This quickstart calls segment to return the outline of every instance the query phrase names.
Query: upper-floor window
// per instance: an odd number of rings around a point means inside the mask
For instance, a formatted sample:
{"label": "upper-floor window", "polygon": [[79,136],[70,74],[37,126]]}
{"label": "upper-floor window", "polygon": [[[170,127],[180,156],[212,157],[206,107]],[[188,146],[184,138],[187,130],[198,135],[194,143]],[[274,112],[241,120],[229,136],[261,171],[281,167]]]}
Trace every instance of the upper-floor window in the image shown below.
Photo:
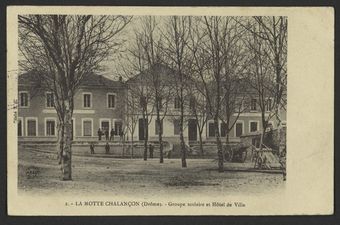
{"label": "upper-floor window", "polygon": [[179,97],[175,97],[174,102],[174,107],[175,109],[179,109],[180,107],[180,98]]}
{"label": "upper-floor window", "polygon": [[251,109],[252,111],[256,111],[257,109],[257,99],[253,98],[252,100],[251,98]]}
{"label": "upper-floor window", "polygon": [[162,97],[156,97],[157,105],[158,103],[158,108],[161,109],[163,108],[163,103],[162,99],[163,101]]}
{"label": "upper-floor window", "polygon": [[91,108],[92,106],[92,94],[90,93],[83,93],[83,107],[86,108]]}
{"label": "upper-floor window", "polygon": [[108,94],[107,95],[107,104],[108,108],[115,108],[115,102],[116,104],[115,99],[116,101],[115,97],[115,94],[110,93]]}
{"label": "upper-floor window", "polygon": [[243,112],[245,108],[244,103],[244,98],[238,97],[237,97],[235,101],[235,112]]}
{"label": "upper-floor window", "polygon": [[196,108],[196,101],[195,97],[192,96],[189,101],[189,108],[192,110]]}
{"label": "upper-floor window", "polygon": [[24,91],[20,91],[22,92],[19,92],[19,107],[29,107],[29,97],[28,92]]}
{"label": "upper-floor window", "polygon": [[54,94],[51,92],[47,92],[46,95],[46,107],[50,108],[54,107]]}
{"label": "upper-floor window", "polygon": [[266,104],[266,111],[270,112],[272,109],[272,99],[270,98],[268,98]]}
{"label": "upper-floor window", "polygon": [[140,105],[143,109],[146,105],[146,97],[144,96],[140,96]]}

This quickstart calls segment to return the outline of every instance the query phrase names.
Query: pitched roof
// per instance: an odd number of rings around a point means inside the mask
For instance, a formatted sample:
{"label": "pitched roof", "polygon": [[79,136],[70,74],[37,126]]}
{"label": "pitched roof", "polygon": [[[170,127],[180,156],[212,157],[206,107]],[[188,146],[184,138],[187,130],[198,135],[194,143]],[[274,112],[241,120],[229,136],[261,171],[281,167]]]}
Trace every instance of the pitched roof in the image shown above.
{"label": "pitched roof", "polygon": [[[84,76],[82,80],[81,79],[80,88],[81,86],[102,87],[124,87],[125,85],[126,84],[121,81],[113,80],[98,74],[94,73],[90,73],[85,75]],[[39,79],[41,79],[38,74],[31,71],[19,75],[18,84],[21,85],[29,84],[38,83]]]}
{"label": "pitched roof", "polygon": [[[127,83],[138,83],[145,80],[150,81],[152,80],[152,74],[153,72],[157,72],[159,76],[160,79],[165,83],[169,82],[170,83],[174,82],[176,78],[178,75],[176,71],[168,66],[163,64],[158,63],[141,72],[127,80]],[[184,76],[183,78],[187,80],[191,80],[191,78],[185,74],[183,74]],[[179,78],[178,76],[177,79]]]}

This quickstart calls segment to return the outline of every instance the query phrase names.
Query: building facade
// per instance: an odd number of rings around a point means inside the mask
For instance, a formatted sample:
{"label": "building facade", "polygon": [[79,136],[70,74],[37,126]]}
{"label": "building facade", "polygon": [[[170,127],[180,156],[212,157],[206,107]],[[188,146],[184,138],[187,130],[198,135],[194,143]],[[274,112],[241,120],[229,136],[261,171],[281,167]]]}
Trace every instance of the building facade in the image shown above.
{"label": "building facade", "polygon": [[[235,142],[239,142],[241,135],[247,135],[247,134],[261,131],[262,127],[262,122],[261,111],[259,106],[259,102],[255,94],[250,94],[249,89],[242,99],[242,113],[234,113],[231,119],[231,124],[236,120],[235,124],[229,134],[228,141]],[[205,102],[204,97],[198,93],[190,94],[187,93],[184,103],[185,108],[184,117],[184,130],[183,132],[186,142],[194,142],[199,141],[199,133],[198,124],[205,116],[207,118],[202,130],[202,140],[206,142],[213,142],[216,140],[215,135],[215,129],[214,120],[209,118],[208,113],[195,116],[192,109],[192,97],[194,97],[194,103],[200,101]],[[163,140],[173,142],[180,142],[179,129],[180,103],[174,90],[167,99],[167,103],[163,105],[161,112],[163,119],[160,126],[163,136]],[[171,90],[175,89],[173,83],[177,81],[168,77],[174,76],[170,69],[163,66],[158,67],[137,75],[128,81],[129,90],[146,90],[149,88],[146,80],[153,80],[147,76],[151,73],[164,73],[159,75],[159,79],[166,80],[165,82]],[[151,110],[148,116],[148,139],[152,141],[157,141],[159,132],[156,114],[154,108],[154,101],[151,100],[155,98],[151,96],[148,107]],[[137,128],[134,133],[134,140],[144,140],[145,135],[145,131],[144,127],[147,123],[143,120],[142,110],[139,111]],[[221,140],[226,142],[227,130],[224,122],[219,121],[219,125]],[[281,125],[286,127],[286,109],[281,108],[280,113]],[[269,121],[270,126],[275,130],[278,125],[277,119],[273,116]],[[269,98],[269,103],[266,107],[265,118],[272,112],[270,101],[273,99]],[[141,98],[138,95],[134,98]],[[164,91],[168,90],[165,87]]]}
{"label": "building facade", "polygon": [[[74,141],[87,141],[98,140],[98,129],[111,131],[113,129],[117,140],[120,133],[124,131],[128,140],[131,140],[131,134],[125,129],[126,123],[132,120],[127,119],[128,115],[128,109],[127,96],[129,96],[129,85],[142,85],[142,82],[137,80],[124,82],[121,80],[115,81],[99,75],[94,74],[90,74],[83,79],[74,97],[74,108],[72,120],[72,136]],[[18,135],[19,141],[53,141],[57,140],[57,125],[58,121],[57,114],[54,108],[53,93],[40,89],[35,88],[29,73],[19,75],[18,88]],[[164,110],[161,110],[162,116],[166,108],[166,113],[159,129],[156,120],[156,114],[154,110],[149,113],[148,122],[144,122],[140,104],[140,99],[137,100],[136,125],[133,135],[134,141],[143,141],[145,137],[145,127],[147,125],[148,139],[152,141],[158,141],[158,132],[162,132],[163,136],[163,140],[176,143],[179,142],[179,128],[180,102],[173,92],[168,99]],[[239,116],[235,124],[229,134],[229,141],[234,142],[239,142],[241,135],[246,135],[250,133],[260,131],[262,127],[261,111],[259,107],[257,98],[250,95],[244,99],[244,110]],[[185,103],[184,137],[187,142],[192,142],[199,141],[199,120],[209,115],[192,115],[192,98],[186,98]],[[205,142],[215,142],[215,131],[214,120],[208,118],[202,130],[202,137]],[[226,128],[224,123],[220,122],[219,126],[220,130],[221,140],[226,142]],[[282,126],[286,126],[286,110],[281,108],[280,115]],[[275,129],[277,126],[277,121],[274,116],[270,121],[271,126]],[[235,113],[231,120],[233,122],[239,113]],[[204,101],[196,95],[196,101]],[[149,101],[149,109],[153,108],[152,103]],[[271,109],[268,106],[266,114],[270,113]]]}
{"label": "building facade", "polygon": [[[79,141],[97,140],[98,136],[97,132],[99,128],[110,131],[113,128],[117,137],[123,128],[123,116],[121,110],[122,105],[124,105],[126,90],[125,84],[121,80],[114,81],[99,75],[91,74],[84,77],[74,97],[74,107],[72,121],[72,140]],[[58,119],[56,111],[54,107],[54,98],[53,93],[35,87],[35,83],[32,79],[32,74],[28,73],[19,76],[18,87],[18,137],[19,141],[53,141],[57,140],[57,127]]]}

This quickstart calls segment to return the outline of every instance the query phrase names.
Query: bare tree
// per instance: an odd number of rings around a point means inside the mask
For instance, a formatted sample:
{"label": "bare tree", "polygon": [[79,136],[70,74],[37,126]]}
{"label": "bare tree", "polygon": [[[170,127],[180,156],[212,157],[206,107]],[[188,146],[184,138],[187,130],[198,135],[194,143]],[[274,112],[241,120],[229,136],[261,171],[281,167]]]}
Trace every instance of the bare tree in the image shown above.
{"label": "bare tree", "polygon": [[247,108],[245,102],[246,92],[244,91],[245,87],[245,82],[242,78],[246,68],[246,57],[247,51],[242,40],[242,37],[245,31],[239,24],[238,22],[234,22],[239,18],[226,17],[224,21],[226,31],[220,31],[227,33],[220,39],[220,43],[222,50],[223,61],[222,82],[222,107],[220,117],[222,127],[224,125],[227,145],[229,144],[229,133],[233,128],[242,112]]}
{"label": "bare tree", "polygon": [[[163,53],[162,38],[158,29],[155,17],[149,16],[140,18],[140,28],[135,30],[136,44],[137,44],[138,54],[134,54],[134,56],[137,60],[141,70],[139,81],[145,83],[141,86],[147,91],[148,96],[142,95],[142,108],[146,109],[151,106],[156,115],[156,124],[158,132],[158,139],[160,147],[160,163],[164,163],[163,154],[163,135],[162,128],[163,121],[166,115],[171,95],[171,87],[168,85],[171,84],[170,72],[167,67],[163,66]],[[147,113],[147,109],[142,111]],[[144,154],[144,159],[147,157]],[[142,117],[144,118],[144,112]]]}
{"label": "bare tree", "polygon": [[281,125],[280,112],[281,108],[285,109],[286,103],[285,92],[286,94],[287,72],[286,66],[287,62],[287,18],[282,16],[278,17],[272,16],[274,17],[254,17],[242,24],[249,34],[246,43],[251,52],[249,62],[251,63],[250,74],[254,74],[251,84],[256,91],[258,96],[262,120],[262,130],[261,143],[262,143],[269,120],[274,117],[278,120],[278,127],[279,139],[280,137],[280,129]]}
{"label": "bare tree", "polygon": [[90,74],[94,71],[98,70],[101,62],[121,44],[120,40],[116,38],[118,33],[124,29],[131,19],[131,17],[117,16],[64,15],[21,15],[18,17],[19,23],[19,32],[20,50],[24,59],[20,62],[21,69],[28,71],[34,71],[39,77],[38,81],[43,83],[44,87],[53,93],[55,98],[55,107],[59,121],[58,127],[59,147],[59,156],[63,180],[72,180],[71,166],[72,148],[71,136],[72,128],[71,122],[73,111],[74,102],[73,101],[75,93],[84,76]]}
{"label": "bare tree", "polygon": [[180,107],[179,128],[181,152],[182,167],[187,167],[186,158],[186,149],[184,137],[183,133],[184,129],[184,120],[186,95],[185,90],[187,76],[185,76],[185,71],[190,73],[191,61],[190,49],[188,47],[190,35],[191,22],[191,18],[187,16],[173,16],[168,19],[165,26],[167,29],[164,35],[165,43],[166,60],[165,61],[175,72],[174,80],[175,92]]}
{"label": "bare tree", "polygon": [[206,102],[204,95],[202,93],[202,88],[199,82],[190,82],[190,85],[186,85],[186,89],[189,94],[190,98],[189,111],[194,117],[197,123],[198,134],[199,136],[200,153],[203,157],[204,153],[203,142],[203,132],[208,120],[208,114]]}

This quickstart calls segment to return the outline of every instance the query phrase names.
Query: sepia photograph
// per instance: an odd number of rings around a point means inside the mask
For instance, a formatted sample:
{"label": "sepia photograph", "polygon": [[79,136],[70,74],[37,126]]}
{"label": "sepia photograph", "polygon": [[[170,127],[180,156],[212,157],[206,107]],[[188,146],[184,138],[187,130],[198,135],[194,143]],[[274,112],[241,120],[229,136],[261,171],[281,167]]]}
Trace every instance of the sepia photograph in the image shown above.
{"label": "sepia photograph", "polygon": [[105,207],[150,208],[163,208],[163,214],[173,214],[165,208],[181,211],[208,208],[224,209],[221,214],[228,214],[227,208],[246,208],[253,204],[240,199],[262,196],[278,202],[285,196],[290,178],[299,171],[293,171],[286,165],[297,148],[287,149],[291,130],[288,129],[287,118],[290,92],[287,85],[288,75],[289,18],[286,13],[269,15],[253,14],[224,15],[186,14],[171,15],[120,13],[71,13],[54,11],[41,13],[19,13],[15,16],[16,52],[15,62],[17,66],[8,76],[18,86],[13,91],[12,109],[15,133],[12,145],[16,145],[15,163],[8,165],[16,167],[15,184],[16,196],[30,199],[49,198],[60,199],[60,207],[82,208]]}

